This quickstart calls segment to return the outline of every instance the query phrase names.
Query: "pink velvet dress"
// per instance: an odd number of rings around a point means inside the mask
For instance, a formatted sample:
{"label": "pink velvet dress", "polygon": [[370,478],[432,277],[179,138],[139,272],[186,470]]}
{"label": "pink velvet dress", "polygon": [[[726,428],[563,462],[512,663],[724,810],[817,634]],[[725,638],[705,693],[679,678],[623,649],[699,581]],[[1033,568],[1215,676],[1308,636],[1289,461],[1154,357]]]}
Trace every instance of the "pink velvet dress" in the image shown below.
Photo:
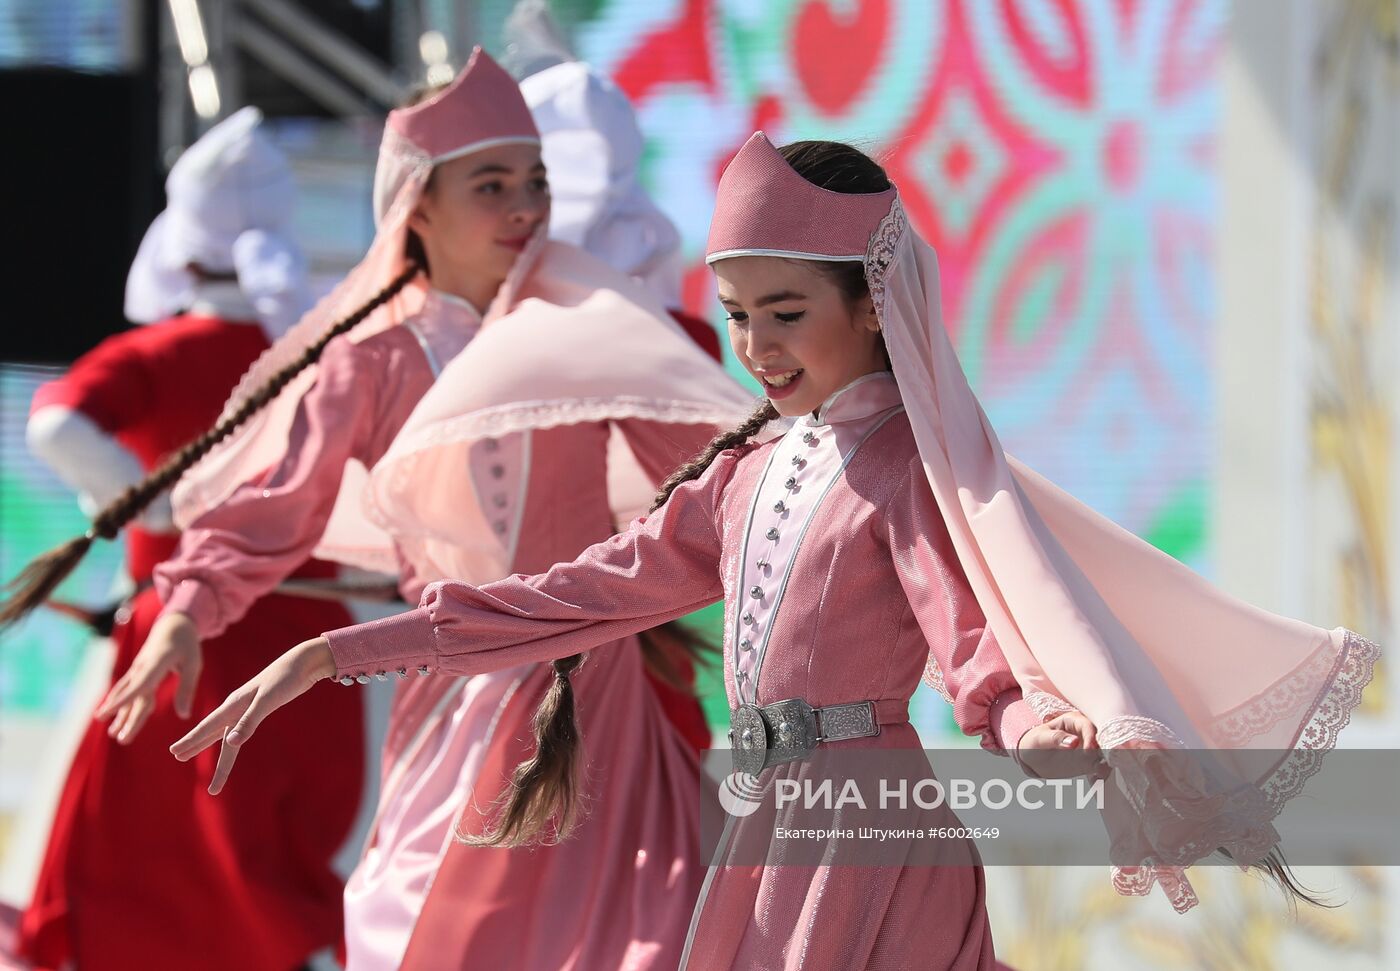
{"label": "pink velvet dress", "polygon": [[[315,381],[298,402],[283,456],[263,474],[233,491],[227,499],[200,515],[183,534],[178,552],[155,570],[155,583],[168,611],[191,616],[203,641],[214,638],[239,620],[253,603],[275,588],[320,542],[334,510],[348,466],[371,467],[384,454],[441,369],[478,332],[480,317],[470,304],[430,289],[421,310],[407,321],[357,342],[350,335],[330,342],[318,363]],[[345,937],[351,959],[367,950],[362,940],[378,941],[377,923],[346,906]],[[390,893],[392,918],[408,927],[421,902],[421,894]],[[351,875],[344,888],[347,902],[364,895],[366,883],[381,891],[381,881],[362,864]],[[400,557],[399,587],[405,599],[416,600],[429,577],[419,577],[406,559]],[[512,685],[513,677],[507,672],[478,680],[477,690],[488,694]],[[392,887],[425,879],[420,866],[384,877]],[[395,711],[402,710],[416,684],[405,680],[395,698]],[[399,719],[391,719],[391,742],[402,733],[392,730]]]}
{"label": "pink velvet dress", "polygon": [[[695,749],[676,725],[696,702],[669,697],[645,673],[635,637],[623,650],[608,652],[611,676],[578,678],[580,720],[599,738],[623,732],[614,716],[629,710],[645,724],[657,782],[631,810],[589,820],[590,840],[536,853],[473,850],[451,839],[464,804],[495,800],[515,766],[534,752],[530,721],[552,675],[547,666],[525,664],[473,678],[401,680],[385,740],[379,807],[366,853],[345,887],[347,962],[353,971],[400,968],[412,934],[416,953],[431,955],[429,966],[508,966],[524,968],[671,967],[677,962],[700,878],[693,793],[699,771]],[[277,464],[190,524],[177,554],[155,571],[167,610],[188,613],[204,638],[218,635],[317,546],[332,516],[347,466],[375,467],[446,363],[477,333],[480,318],[468,304],[432,290],[420,314],[363,340],[333,340],[319,362],[315,382],[298,403],[286,452]],[[632,420],[567,425],[484,441],[472,451],[467,472],[477,501],[499,530],[514,537],[514,569],[542,570],[615,532],[608,488],[609,435],[616,427],[643,470],[658,480],[709,441],[713,427]],[[615,898],[593,897],[609,916],[581,909],[573,933],[519,945],[519,928],[547,910],[538,903],[590,880],[626,893],[610,862],[615,851],[636,858],[630,885],[637,904],[631,917],[618,918]],[[415,600],[426,582],[401,555],[400,591]],[[589,795],[609,803],[626,801],[597,778]],[[604,866],[593,851],[602,844],[611,847]],[[631,816],[638,811],[650,817],[644,826]]]}
{"label": "pink velvet dress", "polygon": [[[1006,750],[1039,720],[1029,709],[965,582],[934,501],[920,483],[918,454],[892,378],[874,374],[851,384],[777,440],[723,453],[699,479],[680,486],[662,510],[634,522],[630,529],[537,576],[519,575],[479,587],[448,581],[428,586],[419,610],[328,634],[339,676],[399,666],[425,666],[443,675],[468,675],[585,652],[719,600],[726,601],[725,670],[730,706],[802,697],[815,707],[872,700],[882,728],[875,737],[826,744],[830,748],[919,749],[906,707],[922,674],[949,699],[959,725],[993,751]],[[994,969],[980,866],[970,846],[965,866],[851,868],[727,865],[710,868],[681,962],[684,969],[865,968]],[[622,748],[590,749],[589,766],[620,789],[656,771],[656,740],[634,730]],[[594,896],[594,887],[577,887],[569,907],[553,908],[549,927],[519,928],[516,945],[588,931],[571,912]],[[583,684],[612,675],[611,651],[599,651],[576,674]],[[663,864],[652,851],[645,860],[618,856],[614,879],[627,879],[635,866]],[[634,825],[653,827],[662,841],[665,822],[636,815]],[[742,821],[728,834],[731,844],[745,837]],[[613,716],[636,720],[631,708]]]}
{"label": "pink velvet dress", "polygon": [[[645,670],[636,637],[621,635],[616,645],[574,675],[577,714],[584,737],[605,741],[585,771],[584,795],[594,809],[573,840],[529,851],[474,847],[453,839],[456,830],[481,831],[477,811],[501,799],[515,766],[534,754],[532,718],[554,675],[550,666],[528,662],[466,678],[412,678],[401,693],[385,751],[386,772],[372,842],[345,892],[350,970],[400,968],[627,969],[672,969],[678,961],[704,869],[699,859],[698,755]],[[511,436],[493,454],[499,458],[473,477],[475,489],[501,523],[519,520],[513,567],[525,573],[546,569],[614,532],[607,474],[609,423],[584,423],[528,433],[528,463]],[[615,422],[643,468],[657,480],[702,447],[714,429],[630,420]]]}

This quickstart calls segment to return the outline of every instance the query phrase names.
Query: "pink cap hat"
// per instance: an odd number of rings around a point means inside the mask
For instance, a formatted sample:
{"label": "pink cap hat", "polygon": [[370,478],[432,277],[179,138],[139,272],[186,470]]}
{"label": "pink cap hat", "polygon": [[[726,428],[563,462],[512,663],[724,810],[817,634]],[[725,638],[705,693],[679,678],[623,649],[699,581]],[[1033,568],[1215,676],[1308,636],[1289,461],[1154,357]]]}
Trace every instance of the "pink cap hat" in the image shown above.
{"label": "pink cap hat", "polygon": [[515,143],[539,143],[540,135],[516,81],[478,45],[473,51],[465,67],[451,84],[428,100],[413,106],[392,111],[388,117],[387,126],[429,156],[435,164],[498,144]]}
{"label": "pink cap hat", "polygon": [[898,191],[893,187],[878,193],[857,194],[836,192],[818,187],[799,175],[772,145],[763,132],[755,132],[726,168],[719,182],[716,206],[706,248],[706,263],[744,255],[768,255],[832,261],[859,261],[865,258],[871,236],[889,212]]}

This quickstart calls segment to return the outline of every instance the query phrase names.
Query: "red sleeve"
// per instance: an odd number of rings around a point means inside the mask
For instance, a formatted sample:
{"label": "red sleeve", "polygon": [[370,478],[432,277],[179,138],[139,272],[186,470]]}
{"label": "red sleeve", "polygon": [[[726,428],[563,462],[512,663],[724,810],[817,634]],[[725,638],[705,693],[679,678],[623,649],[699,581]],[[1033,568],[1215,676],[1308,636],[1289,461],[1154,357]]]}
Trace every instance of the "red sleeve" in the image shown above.
{"label": "red sleeve", "polygon": [[117,434],[139,423],[152,407],[155,383],[150,379],[147,361],[129,332],[108,338],[77,360],[64,376],[40,386],[31,403],[31,414],[43,407],[57,405],[81,412],[106,432]]}

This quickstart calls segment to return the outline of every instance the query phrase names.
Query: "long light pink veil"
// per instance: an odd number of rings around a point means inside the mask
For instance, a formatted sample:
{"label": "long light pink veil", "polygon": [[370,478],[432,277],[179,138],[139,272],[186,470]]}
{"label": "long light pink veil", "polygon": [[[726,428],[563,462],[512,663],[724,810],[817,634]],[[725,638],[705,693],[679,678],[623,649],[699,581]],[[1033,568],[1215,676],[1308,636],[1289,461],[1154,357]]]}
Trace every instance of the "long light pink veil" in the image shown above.
{"label": "long light pink veil", "polygon": [[897,199],[870,241],[865,269],[926,474],[974,593],[1032,708],[1045,718],[1074,707],[1094,721],[1109,768],[1105,817],[1111,840],[1115,886],[1123,893],[1144,894],[1160,882],[1178,912],[1197,902],[1183,869],[1223,847],[1241,866],[1257,862],[1279,842],[1272,820],[1313,774],[1354,711],[1380,652],[1375,644],[1341,627],[1330,631],[1267,612],[1229,596],[1177,561],[1090,509],[1006,453],[970,386],[942,323],[937,256],[909,225]]}
{"label": "long light pink veil", "polygon": [[[593,67],[577,60],[562,44],[562,37],[546,6],[529,2],[518,4],[506,26],[513,61],[544,66],[523,75],[519,85],[541,134],[543,159],[549,172],[551,200],[550,239],[574,245],[639,281],[668,308],[680,306],[681,275],[680,236],[673,224],[645,192],[638,177],[645,143],[632,106],[616,86]],[[607,465],[614,522],[619,528],[645,511],[656,494],[656,484],[647,477],[622,433],[614,427],[608,444]]]}

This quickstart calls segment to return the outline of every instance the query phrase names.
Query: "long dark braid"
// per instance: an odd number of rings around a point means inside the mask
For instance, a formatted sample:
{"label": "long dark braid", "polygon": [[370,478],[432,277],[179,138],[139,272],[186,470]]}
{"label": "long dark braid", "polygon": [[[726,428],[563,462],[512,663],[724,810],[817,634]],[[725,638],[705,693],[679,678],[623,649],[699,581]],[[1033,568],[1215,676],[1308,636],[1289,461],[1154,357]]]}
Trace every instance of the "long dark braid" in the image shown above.
{"label": "long dark braid", "polygon": [[685,482],[699,478],[721,452],[744,445],[769,422],[779,418],[779,413],[769,399],[764,398],[759,406],[746,420],[733,430],[716,436],[694,459],[671,474],[663,483],[650,509],[653,513],[666,503],[675,489]]}
{"label": "long dark braid", "polygon": [[[550,687],[536,712],[533,723],[536,742],[536,755],[519,765],[512,776],[511,788],[500,809],[498,824],[481,835],[459,834],[459,838],[470,844],[511,847],[565,839],[577,825],[581,811],[578,777],[579,736],[571,676],[584,658],[579,654],[551,662],[554,676]],[[779,414],[766,398],[757,410],[737,428],[714,438],[699,455],[667,478],[649,511],[656,512],[681,483],[698,478],[722,451],[743,445]]]}
{"label": "long dark braid", "polygon": [[318,360],[328,343],[358,325],[398,293],[422,270],[418,264],[411,262],[397,277],[354,312],[331,326],[295,360],[277,372],[236,409],[203,434],[179,450],[138,483],[130,487],[97,514],[86,533],[36,558],[4,587],[9,597],[0,608],[0,628],[10,625],[43,603],[57,586],[76,568],[96,539],[113,540],[125,526],[144,511],[150,503],[178,481],[180,477],[234,431],[271,402],[292,379]]}

